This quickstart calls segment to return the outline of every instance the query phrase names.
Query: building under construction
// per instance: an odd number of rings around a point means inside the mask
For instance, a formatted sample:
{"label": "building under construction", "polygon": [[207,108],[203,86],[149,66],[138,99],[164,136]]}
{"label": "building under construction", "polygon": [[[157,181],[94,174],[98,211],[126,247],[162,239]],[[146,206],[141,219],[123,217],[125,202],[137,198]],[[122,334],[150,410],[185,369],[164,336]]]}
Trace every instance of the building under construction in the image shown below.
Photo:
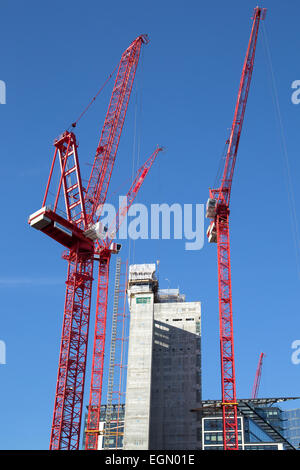
{"label": "building under construction", "polygon": [[185,297],[177,290],[159,290],[158,281],[155,275],[156,264],[130,265],[129,272],[128,295],[130,310],[130,327],[128,353],[127,382],[123,448],[133,450],[172,450],[195,450],[201,448],[201,423],[196,414],[191,412],[191,408],[199,406],[201,402],[201,302],[186,302]]}
{"label": "building under construction", "polygon": [[[240,449],[241,406],[236,393],[231,274],[229,224],[231,190],[254,64],[259,27],[266,14],[266,9],[255,7],[251,32],[242,72],[233,120],[216,183],[209,191],[206,215],[210,222],[207,233],[209,243],[217,243],[220,342],[222,399],[219,404],[222,410],[216,421],[217,434],[212,435],[208,429],[202,443],[201,417],[190,410],[201,409],[201,302],[187,302],[178,290],[159,290],[155,264],[130,265],[127,291],[130,310],[130,327],[127,359],[125,325],[126,315],[120,299],[120,290],[125,294],[126,288],[120,289],[121,263],[117,265],[113,310],[111,318],[107,316],[111,256],[119,253],[121,245],[115,241],[118,231],[158,154],[163,148],[158,146],[139,169],[125,198],[126,202],[116,214],[113,222],[107,228],[99,220],[106,200],[142,46],[149,43],[147,35],[138,36],[122,54],[106,116],[95,153],[90,175],[84,188],[79,163],[78,142],[74,133],[66,129],[54,142],[54,154],[41,208],[30,215],[28,221],[31,227],[44,233],[64,247],[63,258],[68,264],[62,331],[50,442],[50,450],[75,450],[79,449],[86,374],[93,279],[97,284],[88,408],[84,444],[86,450],[97,450],[101,448],[123,448],[127,450],[195,450],[210,446],[233,450]],[[111,341],[107,387],[107,402],[104,407],[105,358],[107,327],[111,327]],[[103,88],[102,87],[72,125],[73,130]],[[257,393],[261,373],[262,355],[255,382],[254,399]],[[124,412],[125,372],[127,366],[125,414]],[[206,423],[209,427],[212,421],[207,418]],[[55,181],[57,175],[59,181],[57,189]],[[285,447],[277,440],[275,445]]]}

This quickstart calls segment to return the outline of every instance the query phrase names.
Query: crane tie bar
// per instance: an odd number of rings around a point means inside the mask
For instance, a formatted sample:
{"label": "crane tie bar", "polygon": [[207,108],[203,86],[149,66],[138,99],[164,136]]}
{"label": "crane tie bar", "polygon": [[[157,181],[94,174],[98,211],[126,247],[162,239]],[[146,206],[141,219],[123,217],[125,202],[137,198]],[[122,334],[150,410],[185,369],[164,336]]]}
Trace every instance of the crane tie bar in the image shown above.
{"label": "crane tie bar", "polygon": [[85,108],[76,120],[69,126],[68,130],[70,130],[71,127],[75,128],[80,120],[88,110],[93,103],[104,88],[111,78],[115,72],[118,66],[119,65],[117,65],[108,77],[104,83],[101,87],[96,94]]}

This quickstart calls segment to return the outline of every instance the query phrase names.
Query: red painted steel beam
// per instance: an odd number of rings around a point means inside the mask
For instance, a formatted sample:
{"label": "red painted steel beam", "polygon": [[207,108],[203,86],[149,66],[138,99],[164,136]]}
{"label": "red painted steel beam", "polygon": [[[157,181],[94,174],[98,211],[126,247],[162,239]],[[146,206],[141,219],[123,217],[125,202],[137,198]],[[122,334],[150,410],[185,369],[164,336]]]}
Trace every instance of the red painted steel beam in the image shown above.
{"label": "red painted steel beam", "polygon": [[[207,216],[212,219],[210,228],[215,229],[208,233],[212,242],[217,242],[218,252],[218,274],[219,308],[220,347],[221,365],[222,406],[223,420],[223,442],[224,450],[238,450],[238,433],[236,387],[232,304],[232,298],[229,231],[229,207],[233,175],[246,107],[253,70],[258,31],[260,22],[265,16],[265,10],[257,7],[254,11],[252,28],[242,72],[232,127],[229,139],[224,167],[221,180],[218,189],[210,189],[210,197],[215,200],[215,209]],[[216,230],[216,238],[211,236]]]}
{"label": "red painted steel beam", "polygon": [[[61,185],[63,185],[68,219],[84,228],[92,222],[98,206],[105,202],[107,192],[130,96],[138,62],[142,43],[147,43],[147,36],[139,36],[122,55],[112,95],[93,166],[84,200],[79,169],[76,143],[74,134],[66,132],[55,144],[59,154],[61,170],[61,177],[55,207],[57,204]],[[74,339],[80,335],[81,328],[85,327],[85,335],[82,341],[81,350],[74,352],[86,363],[90,301],[88,305],[75,303],[70,300],[70,296],[76,297],[76,289],[68,289],[70,272],[68,278],[61,351],[51,438],[50,449],[78,449],[79,444],[85,370],[82,365],[74,369],[73,356],[67,361],[66,357]],[[99,427],[106,326],[107,296],[109,277],[109,270],[110,250],[100,250],[99,272],[92,372],[88,421],[88,432],[95,425]],[[90,273],[92,277],[94,250],[86,252],[89,259]],[[87,443],[90,449],[95,439],[93,433],[88,433]],[[92,281],[87,285],[82,285],[91,298]],[[74,272],[75,277],[82,268],[82,263],[80,259]],[[67,399],[71,390],[72,400]],[[72,163],[68,165],[70,159]]]}
{"label": "red painted steel beam", "polygon": [[[29,218],[30,225],[46,234],[71,250],[64,257],[69,261],[63,324],[58,373],[50,445],[51,450],[57,449],[75,450],[79,448],[80,433],[88,339],[92,284],[93,264],[95,257],[99,258],[99,270],[91,388],[88,421],[88,448],[97,448],[97,441],[93,437],[92,427],[99,430],[99,425],[103,372],[107,303],[107,293],[109,278],[109,264],[111,253],[116,252],[114,247],[107,248],[100,240],[92,241],[86,234],[85,230],[99,215],[97,209],[103,205],[105,201],[136,71],[140,54],[141,44],[149,42],[146,35],[138,37],[122,55],[111,99],[95,157],[85,197],[83,195],[75,135],[67,131],[55,141],[55,152],[43,201],[43,207]],[[50,209],[46,204],[55,164],[58,157],[61,173],[58,190],[55,199],[54,210]],[[65,201],[66,219],[57,213],[61,189],[63,188]]]}
{"label": "red painted steel beam", "polygon": [[265,353],[261,353],[260,355],[258,364],[255,377],[254,383],[252,391],[252,399],[258,398],[257,397],[260,384],[262,369],[264,354]]}
{"label": "red painted steel beam", "polygon": [[265,9],[257,7],[254,10],[253,23],[249,42],[243,67],[236,105],[227,150],[224,169],[218,192],[219,199],[222,199],[229,206],[232,182],[241,133],[243,124],[248,97],[251,81],[254,64],[255,55],[258,32],[261,19],[265,17]]}
{"label": "red painted steel beam", "polygon": [[[94,337],[93,360],[88,413],[86,432],[86,450],[98,450],[98,442],[100,418],[102,391],[102,387],[104,360],[107,310],[107,300],[109,279],[110,247],[112,241],[109,237],[106,241],[106,248],[100,249],[100,257],[98,283],[97,300],[96,320],[95,324]],[[158,154],[163,149],[159,146],[142,166],[138,171],[136,176],[127,194],[127,204],[120,211],[117,216],[116,228],[115,234],[117,233],[120,226],[130,207],[134,200]]]}
{"label": "red painted steel beam", "polygon": [[119,228],[127,214],[140,189],[145,179],[157,156],[163,149],[162,147],[157,147],[153,153],[139,169],[131,186],[126,196],[124,205],[120,207],[113,222],[109,227],[107,231],[107,239],[105,240],[105,244],[108,249],[113,239],[118,232]]}
{"label": "red painted steel beam", "polygon": [[98,439],[100,418],[102,391],[103,374],[106,331],[107,308],[107,304],[109,277],[110,252],[108,251],[100,254],[98,281],[97,297],[96,316],[94,334],[93,359],[90,392],[86,433],[86,450],[98,450]]}
{"label": "red painted steel beam", "polygon": [[86,216],[81,176],[78,158],[76,137],[73,133],[66,131],[54,141],[55,150],[45,193],[42,205],[42,207],[46,206],[46,202],[53,174],[55,164],[58,154],[58,158],[60,167],[60,178],[53,208],[53,213],[57,212],[61,189],[63,187],[66,217],[69,222],[82,229],[86,228]]}
{"label": "red painted steel beam", "polygon": [[[66,132],[55,142],[55,146],[58,150],[61,172],[61,180],[63,187],[67,219],[76,225],[84,229],[86,225],[86,216],[81,176],[78,158],[76,136],[70,132]],[[59,196],[59,192],[58,190],[57,200]]]}
{"label": "red painted steel beam", "polygon": [[134,79],[140,55],[141,45],[148,42],[147,35],[141,35],[123,52],[121,59],[108,109],[94,161],[87,189],[85,200],[85,204],[87,213],[88,223],[96,222],[95,218],[105,201],[114,164],[121,134],[125,118]]}
{"label": "red painted steel beam", "polygon": [[217,236],[218,258],[219,301],[219,319],[220,341],[221,371],[221,377],[223,413],[223,428],[224,450],[234,449],[238,449],[237,403],[236,398],[235,369],[232,306],[231,274],[230,257],[229,222],[229,213],[225,205],[222,212],[217,216]]}
{"label": "red painted steel beam", "polygon": [[72,250],[69,254],[68,274],[66,284],[66,293],[58,372],[53,419],[50,442],[50,450],[75,450],[79,449],[82,408],[86,367],[90,309],[92,285],[93,259],[92,253],[81,253],[79,245],[76,250]]}

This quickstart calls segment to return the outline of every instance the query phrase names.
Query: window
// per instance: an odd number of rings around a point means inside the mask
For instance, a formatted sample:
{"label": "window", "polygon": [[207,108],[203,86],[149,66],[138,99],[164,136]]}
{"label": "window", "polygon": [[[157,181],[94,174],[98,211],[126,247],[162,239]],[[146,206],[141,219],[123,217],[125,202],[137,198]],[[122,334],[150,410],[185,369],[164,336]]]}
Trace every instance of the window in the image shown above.
{"label": "window", "polygon": [[151,301],[151,297],[137,297],[136,299],[136,303],[139,304],[149,304]]}

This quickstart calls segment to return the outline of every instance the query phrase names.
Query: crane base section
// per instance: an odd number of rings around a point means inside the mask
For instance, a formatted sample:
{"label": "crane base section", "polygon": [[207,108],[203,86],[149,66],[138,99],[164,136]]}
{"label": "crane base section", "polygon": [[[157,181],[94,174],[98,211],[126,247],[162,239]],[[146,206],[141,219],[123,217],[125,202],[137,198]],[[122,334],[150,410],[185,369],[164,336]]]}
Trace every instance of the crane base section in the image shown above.
{"label": "crane base section", "polygon": [[55,240],[67,248],[71,248],[80,242],[81,249],[93,251],[93,242],[85,236],[82,230],[59,215],[46,206],[36,212],[30,215],[28,222],[31,227],[41,231]]}

